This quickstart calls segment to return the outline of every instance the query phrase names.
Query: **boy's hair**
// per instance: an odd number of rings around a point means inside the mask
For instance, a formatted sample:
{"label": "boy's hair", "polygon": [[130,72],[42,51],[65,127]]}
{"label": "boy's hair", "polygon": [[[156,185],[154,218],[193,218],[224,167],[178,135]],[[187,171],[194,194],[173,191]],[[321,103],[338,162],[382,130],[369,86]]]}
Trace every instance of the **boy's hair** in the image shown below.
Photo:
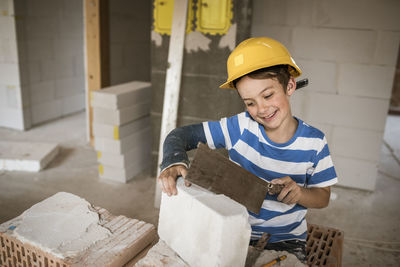
{"label": "boy's hair", "polygon": [[291,76],[287,65],[277,65],[275,66],[259,69],[255,71],[249,73],[233,81],[235,88],[238,81],[245,76],[248,76],[253,79],[276,79],[282,86],[285,92],[286,92],[287,86]]}

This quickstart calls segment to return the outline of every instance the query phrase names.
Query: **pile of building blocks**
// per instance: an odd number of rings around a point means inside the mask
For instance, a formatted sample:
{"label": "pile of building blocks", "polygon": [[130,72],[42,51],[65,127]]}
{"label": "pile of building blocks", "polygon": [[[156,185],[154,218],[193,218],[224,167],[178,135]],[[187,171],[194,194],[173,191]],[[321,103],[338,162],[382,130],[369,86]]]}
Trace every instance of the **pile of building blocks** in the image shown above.
{"label": "pile of building blocks", "polygon": [[57,155],[59,151],[58,145],[53,143],[33,142],[2,141],[0,141],[0,170],[13,171],[21,171],[38,172],[46,167]]}
{"label": "pile of building blocks", "polygon": [[[52,267],[93,266],[122,266],[128,263],[134,263],[140,258],[142,251],[148,250],[157,239],[156,231],[153,225],[135,219],[131,219],[124,216],[115,216],[111,214],[105,209],[91,206],[90,209],[98,214],[99,218],[99,225],[111,233],[105,238],[97,241],[93,243],[88,247],[73,256],[63,257],[42,246],[21,239],[15,233],[21,220],[22,215],[0,225],[0,266],[48,266]],[[48,222],[48,227],[59,232],[65,232],[65,229],[56,229],[61,227],[55,223]],[[67,232],[65,235],[71,235],[76,234]]]}
{"label": "pile of building blocks", "polygon": [[344,233],[337,229],[321,226],[313,224],[308,224],[307,247],[306,245],[307,265],[312,266],[341,267]]}
{"label": "pile of building blocks", "polygon": [[151,96],[151,84],[147,82],[134,81],[127,83],[110,87],[93,92],[91,102],[93,109],[93,133],[98,157],[100,178],[125,183],[148,167],[151,161],[151,125],[150,118]]}
{"label": "pile of building blocks", "polygon": [[160,240],[162,240],[180,256],[188,265],[193,267],[200,266],[244,266],[246,259],[251,232],[250,226],[248,222],[248,212],[244,206],[222,194],[215,194],[193,184],[192,186],[186,187],[182,179],[178,179],[177,183],[178,195],[170,197],[163,193],[162,197],[159,217],[158,232]]}

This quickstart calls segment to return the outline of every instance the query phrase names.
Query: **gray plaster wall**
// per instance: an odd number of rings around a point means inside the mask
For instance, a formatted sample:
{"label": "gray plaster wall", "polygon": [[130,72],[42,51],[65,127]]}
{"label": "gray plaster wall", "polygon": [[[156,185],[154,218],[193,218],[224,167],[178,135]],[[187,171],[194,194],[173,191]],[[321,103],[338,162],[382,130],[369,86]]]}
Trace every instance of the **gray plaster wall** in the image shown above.
{"label": "gray plaster wall", "polygon": [[[223,83],[227,77],[226,68],[226,60],[237,43],[249,37],[250,33],[251,9],[252,1],[245,1],[233,0],[233,15],[232,24],[227,34],[223,35],[211,35],[193,31],[185,35],[185,49],[183,59],[181,87],[179,99],[177,126],[181,126],[211,120],[216,120],[244,111],[244,106],[236,91],[219,89],[219,85]],[[152,150],[153,160],[153,172],[157,171],[157,160],[159,148],[159,143],[164,91],[167,66],[168,50],[170,38],[168,35],[161,35],[152,30],[151,60],[152,104],[151,110],[153,133],[153,146]]]}
{"label": "gray plaster wall", "polygon": [[135,80],[146,81],[150,81],[150,47],[151,17],[151,1],[114,0],[109,2],[109,12],[110,64],[110,85],[115,85]]}

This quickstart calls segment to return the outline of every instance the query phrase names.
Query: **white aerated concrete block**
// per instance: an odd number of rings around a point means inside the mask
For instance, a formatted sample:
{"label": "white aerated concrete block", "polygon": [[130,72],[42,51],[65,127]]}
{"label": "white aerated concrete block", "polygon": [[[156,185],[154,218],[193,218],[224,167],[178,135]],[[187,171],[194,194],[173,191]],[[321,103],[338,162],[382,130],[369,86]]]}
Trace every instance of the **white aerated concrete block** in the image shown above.
{"label": "white aerated concrete block", "polygon": [[348,127],[343,127],[335,126],[333,129],[332,142],[330,148],[332,153],[339,156],[350,157],[358,159],[367,160],[378,162],[380,157],[380,153],[379,153],[382,143],[383,130],[381,131],[376,131],[357,129],[352,128]]}
{"label": "white aerated concrete block", "polygon": [[142,154],[137,154],[134,161],[132,161],[129,165],[124,168],[122,167],[118,167],[107,165],[99,164],[99,170],[100,178],[113,181],[125,183],[127,182],[146,169],[150,166],[151,162],[151,150],[149,146],[149,149],[142,152]]}
{"label": "white aerated concrete block", "polygon": [[46,167],[51,161],[57,155],[59,150],[57,144],[47,143],[18,142],[7,141],[0,141],[0,170],[15,171],[26,171],[37,172]]}
{"label": "white aerated concrete block", "polygon": [[122,168],[126,168],[134,162],[138,160],[138,158],[147,157],[150,161],[151,148],[152,150],[151,143],[151,137],[147,136],[140,139],[132,149],[128,151],[123,154],[116,154],[99,151],[97,152],[98,158],[98,162],[102,164]]}
{"label": "white aerated concrete block", "polygon": [[177,180],[178,195],[170,197],[163,193],[162,198],[159,218],[158,233],[161,239],[167,243],[176,253],[192,267],[215,266],[225,266],[230,267],[239,266],[244,267],[250,239],[251,230],[248,220],[248,213],[245,207],[229,198],[224,195],[217,195],[194,185],[190,187],[185,187],[182,179]]}
{"label": "white aerated concrete block", "polygon": [[101,108],[114,109],[119,109],[131,106],[135,104],[146,102],[150,102],[151,98],[151,84],[147,82],[134,81],[132,82],[126,83],[96,91],[93,92],[92,98],[91,102],[93,107]]}
{"label": "white aerated concrete block", "polygon": [[375,189],[376,179],[377,175],[378,163],[369,161],[351,158],[338,156],[334,155],[334,160],[335,166],[339,179],[338,185],[356,188],[373,191]]}
{"label": "white aerated concrete block", "polygon": [[104,108],[99,108],[93,107],[93,122],[98,123],[116,125],[121,125],[127,123],[144,116],[148,115],[150,112],[151,102],[147,102],[143,103],[137,104],[131,106],[116,110]]}
{"label": "white aerated concrete block", "polygon": [[106,138],[95,137],[95,148],[97,151],[101,151],[110,153],[115,154],[121,154],[125,153],[129,151],[151,136],[151,127],[146,127],[148,128],[143,129],[132,134],[119,140],[114,140]]}
{"label": "white aerated concrete block", "polygon": [[375,65],[353,64],[340,64],[338,86],[339,94],[348,95],[362,96],[386,99],[390,99],[393,85],[393,80],[395,71],[395,67],[379,66]]}
{"label": "white aerated concrete block", "polygon": [[151,124],[150,119],[150,115],[145,117],[141,118],[126,124],[122,125],[113,125],[97,123],[93,123],[93,133],[95,138],[100,137],[111,139],[118,140],[130,135],[139,130],[150,126]]}
{"label": "white aerated concrete block", "polygon": [[366,31],[343,29],[311,28],[296,27],[298,28],[293,28],[293,37],[292,41],[295,45],[291,51],[291,52],[294,57],[299,56],[309,59],[338,61],[360,63],[370,63],[372,57],[375,51],[376,33],[373,31]]}

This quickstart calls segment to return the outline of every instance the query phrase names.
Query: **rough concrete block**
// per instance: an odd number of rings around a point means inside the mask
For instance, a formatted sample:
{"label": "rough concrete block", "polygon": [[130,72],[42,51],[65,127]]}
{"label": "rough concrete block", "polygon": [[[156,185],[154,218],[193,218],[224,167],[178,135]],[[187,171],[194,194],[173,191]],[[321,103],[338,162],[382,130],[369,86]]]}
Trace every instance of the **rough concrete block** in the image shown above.
{"label": "rough concrete block", "polygon": [[150,116],[146,116],[133,121],[123,125],[113,125],[97,123],[93,123],[93,133],[95,138],[100,137],[111,139],[118,140],[130,135],[139,130],[147,127],[151,125]]}
{"label": "rough concrete block", "polygon": [[151,147],[151,137],[149,136],[147,137],[141,138],[139,142],[130,150],[122,154],[106,153],[108,152],[98,151],[97,154],[98,158],[98,162],[104,165],[112,166],[116,167],[125,168],[129,166],[139,158],[145,157],[150,161]]}
{"label": "rough concrete block", "polygon": [[153,246],[148,252],[145,257],[140,260],[136,263],[135,267],[148,267],[152,266],[181,267],[189,267],[189,265],[182,260],[176,252],[167,245],[163,240],[159,240],[158,243]]}
{"label": "rough concrete block", "polygon": [[400,29],[400,25],[398,21],[398,15],[400,11],[400,4],[398,1],[376,0],[370,0],[361,2],[357,1],[349,1],[343,0],[335,1],[323,0],[315,2],[315,8],[314,10],[315,24],[317,26],[345,28],[374,29],[381,29],[399,31]]}
{"label": "rough concrete block", "polygon": [[151,137],[151,128],[147,127],[130,135],[119,140],[108,139],[108,138],[95,137],[95,150],[114,154],[123,154],[129,151],[140,144],[142,140],[146,140]]}
{"label": "rough concrete block", "polygon": [[309,85],[306,87],[301,89],[301,91],[322,92],[332,93],[336,93],[337,88],[336,87],[337,73],[336,68],[337,70],[337,65],[335,62],[321,61],[300,60],[296,60],[296,62],[299,66],[303,72],[301,77],[308,78],[309,80]]}
{"label": "rough concrete block", "polygon": [[338,177],[342,177],[342,179],[339,179],[338,185],[354,188],[363,189],[373,191],[375,187],[377,175],[377,168],[378,162],[370,161],[334,155],[334,160],[335,168],[338,174]]}
{"label": "rough concrete block", "polygon": [[363,96],[386,99],[390,99],[392,90],[395,67],[357,64],[339,64],[338,90],[339,94],[346,95]]}
{"label": "rough concrete block", "polygon": [[54,40],[52,39],[32,39],[26,42],[29,56],[29,60],[31,61],[35,61],[48,60],[54,59],[55,51],[63,51],[61,50],[55,50],[54,47]]}
{"label": "rough concrete block", "polygon": [[93,107],[93,122],[98,123],[114,125],[122,125],[147,115],[149,115],[151,106],[150,102],[141,103],[137,104],[117,110],[112,109]]}
{"label": "rough concrete block", "polygon": [[158,231],[160,238],[166,242],[183,259],[191,266],[244,266],[247,254],[251,231],[248,221],[248,213],[245,207],[223,195],[216,195],[195,185],[188,187],[184,186],[183,179],[177,180],[178,196],[169,197],[165,194],[162,195],[159,220]]}
{"label": "rough concrete block", "polygon": [[340,29],[335,29],[307,28],[295,27],[293,31],[292,41],[294,45],[292,51],[293,55],[298,55],[305,59],[326,60],[330,60],[338,62],[370,63],[373,55],[375,51],[376,35],[375,31]]}
{"label": "rough concrete block", "polygon": [[47,143],[18,142],[8,141],[0,141],[0,170],[15,171],[24,171],[37,172],[41,170],[47,166],[55,157],[58,153],[59,149],[57,144]]}
{"label": "rough concrete block", "polygon": [[379,31],[378,35],[378,39],[374,59],[374,64],[393,66],[396,66],[398,55],[398,49],[400,41],[400,32],[384,31]]}
{"label": "rough concrete block", "polygon": [[92,98],[91,102],[93,107],[99,108],[114,109],[119,109],[126,108],[135,104],[146,102],[148,104],[151,100],[151,84],[147,82],[135,81],[123,84],[114,86],[104,89],[92,92]]}
{"label": "rough concrete block", "polygon": [[330,146],[332,153],[339,156],[350,157],[360,159],[373,161],[378,162],[380,155],[377,151],[379,151],[382,144],[383,129],[379,131],[364,130],[347,127],[334,126],[333,131],[332,142]]}
{"label": "rough concrete block", "polygon": [[146,169],[150,167],[151,161],[150,154],[150,150],[146,150],[141,153],[137,153],[134,155],[134,159],[128,166],[124,167],[119,167],[108,165],[99,164],[99,172],[100,178],[113,181],[125,183],[127,182]]}
{"label": "rough concrete block", "polygon": [[356,128],[380,131],[384,129],[385,122],[389,105],[389,100],[368,98],[364,98],[353,96],[326,94],[314,92],[316,93],[308,94],[305,104],[307,107],[307,120],[312,124],[315,122],[332,124],[338,126],[347,126],[352,128]]}

